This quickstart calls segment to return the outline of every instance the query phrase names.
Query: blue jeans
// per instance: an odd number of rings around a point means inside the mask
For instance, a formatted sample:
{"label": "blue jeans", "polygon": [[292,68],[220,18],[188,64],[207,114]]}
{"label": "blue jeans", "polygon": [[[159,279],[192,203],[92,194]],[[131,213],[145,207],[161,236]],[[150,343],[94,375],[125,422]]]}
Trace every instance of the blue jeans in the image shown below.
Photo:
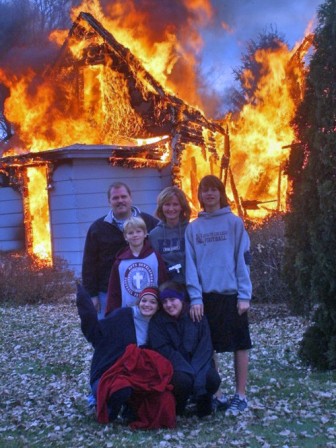
{"label": "blue jeans", "polygon": [[107,292],[99,292],[98,295],[98,297],[100,305],[100,312],[97,313],[98,320],[104,319],[105,317],[105,313],[107,302]]}
{"label": "blue jeans", "polygon": [[96,400],[97,398],[97,392],[99,380],[98,378],[91,386],[91,391],[92,395]]}

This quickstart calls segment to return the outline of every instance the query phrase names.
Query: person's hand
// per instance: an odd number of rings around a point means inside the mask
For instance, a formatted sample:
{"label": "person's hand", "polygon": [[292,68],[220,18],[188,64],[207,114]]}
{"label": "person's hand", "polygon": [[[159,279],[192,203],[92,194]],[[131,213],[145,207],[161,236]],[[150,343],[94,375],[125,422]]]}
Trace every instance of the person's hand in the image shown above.
{"label": "person's hand", "polygon": [[247,311],[249,309],[250,305],[250,300],[238,300],[237,305],[238,314],[241,315]]}
{"label": "person's hand", "polygon": [[98,296],[93,296],[95,297],[91,297],[92,302],[98,314],[100,311],[100,302]]}
{"label": "person's hand", "polygon": [[198,321],[198,322],[202,319],[204,312],[204,308],[203,304],[200,304],[196,305],[192,305],[190,308],[190,316],[193,321],[193,322]]}

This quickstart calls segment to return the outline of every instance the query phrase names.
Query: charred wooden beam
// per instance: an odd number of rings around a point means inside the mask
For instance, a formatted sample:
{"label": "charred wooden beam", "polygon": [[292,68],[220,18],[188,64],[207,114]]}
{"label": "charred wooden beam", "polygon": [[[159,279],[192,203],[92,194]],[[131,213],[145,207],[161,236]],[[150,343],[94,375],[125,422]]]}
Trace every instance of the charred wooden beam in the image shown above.
{"label": "charred wooden beam", "polygon": [[[173,135],[177,132],[181,134],[181,142],[194,144],[203,147],[206,143],[206,148],[216,155],[216,143],[214,138],[204,143],[203,130],[206,129],[214,133],[226,134],[220,123],[208,119],[197,109],[187,105],[180,99],[164,91],[163,87],[146,71],[139,60],[125,47],[116,40],[91,14],[81,12],[71,28],[68,38],[63,45],[57,61],[47,74],[52,75],[63,70],[62,75],[64,81],[72,76],[68,72],[75,70],[80,71],[81,65],[88,65],[105,64],[125,77],[127,83],[131,105],[143,120],[144,130],[155,135],[166,133]],[[70,49],[71,42],[84,40],[88,43],[79,60],[75,61]],[[77,97],[81,98],[78,90],[82,87],[77,79]],[[172,130],[176,126],[175,132]]]}
{"label": "charred wooden beam", "polygon": [[242,219],[244,215],[244,214],[242,209],[238,192],[234,179],[233,174],[230,167],[228,169],[228,173],[230,180],[231,191],[232,191],[234,199],[237,209],[238,214]]}
{"label": "charred wooden beam", "polygon": [[108,48],[106,44],[105,43],[103,44],[91,44],[83,50],[83,60],[84,58],[86,64],[94,66],[95,65],[106,64],[106,59],[109,54]]}
{"label": "charred wooden beam", "polygon": [[185,131],[180,131],[181,138],[185,140],[191,140],[198,141],[204,143],[204,139],[202,134],[198,134],[192,133]]}
{"label": "charred wooden beam", "polygon": [[113,166],[117,166],[131,168],[140,168],[151,167],[159,169],[159,170],[163,168],[167,165],[167,163],[159,160],[152,160],[149,162],[146,158],[142,159],[138,158],[129,158],[125,159],[124,157],[112,157],[109,161],[112,167]]}
{"label": "charred wooden beam", "polygon": [[303,144],[301,143],[293,143],[291,144],[282,146],[281,148],[284,149],[288,149],[288,148],[292,149],[298,147],[299,147]]}
{"label": "charred wooden beam", "polygon": [[182,138],[181,139],[181,143],[186,144],[184,145],[191,144],[195,146],[200,148],[205,146],[204,145],[203,142],[198,139]]}
{"label": "charred wooden beam", "polygon": [[226,131],[224,138],[224,147],[222,156],[221,160],[220,173],[220,179],[222,179],[224,186],[226,186],[230,161],[231,153],[230,144],[230,140],[228,130],[227,128]]}
{"label": "charred wooden beam", "polygon": [[269,200],[265,201],[253,200],[241,200],[241,204],[244,209],[254,210],[258,210],[260,205],[270,203],[277,202],[277,200]]}
{"label": "charred wooden beam", "polygon": [[196,205],[198,201],[198,197],[197,193],[198,189],[197,167],[196,158],[192,157],[190,161],[191,162],[190,173],[191,194],[192,198],[192,202],[195,206]]}
{"label": "charred wooden beam", "polygon": [[215,172],[217,157],[216,159],[215,154],[212,154],[210,157],[209,161],[210,163],[210,172],[212,175],[216,175],[217,173]]}
{"label": "charred wooden beam", "polygon": [[115,157],[116,158],[123,158],[127,159],[132,158],[137,158],[141,159],[142,158],[145,160],[161,160],[166,152],[166,150],[164,149],[151,149],[150,151],[142,149],[140,150],[135,149],[131,148],[133,149],[127,149],[123,150],[121,149],[113,150],[111,153],[111,158]]}

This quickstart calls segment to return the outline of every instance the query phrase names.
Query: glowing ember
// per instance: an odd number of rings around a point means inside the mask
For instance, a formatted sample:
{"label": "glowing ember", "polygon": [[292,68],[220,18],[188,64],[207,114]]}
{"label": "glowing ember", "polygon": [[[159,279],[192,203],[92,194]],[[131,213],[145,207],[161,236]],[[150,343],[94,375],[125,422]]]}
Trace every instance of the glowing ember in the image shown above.
{"label": "glowing ember", "polygon": [[149,144],[156,143],[165,139],[169,137],[166,135],[162,136],[161,136],[144,139],[136,139],[138,145],[141,146]]}

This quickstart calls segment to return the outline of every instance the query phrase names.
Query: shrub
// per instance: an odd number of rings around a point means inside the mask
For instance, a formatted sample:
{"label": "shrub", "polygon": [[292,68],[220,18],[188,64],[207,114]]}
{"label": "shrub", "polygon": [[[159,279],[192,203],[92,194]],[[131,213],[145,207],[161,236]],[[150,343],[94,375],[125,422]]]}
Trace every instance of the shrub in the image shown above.
{"label": "shrub", "polygon": [[[336,21],[335,8],[336,4],[335,0],[326,0],[318,9],[318,22],[314,35],[314,53],[311,58],[306,79],[306,86],[302,100],[298,106],[292,125],[295,132],[295,141],[300,143],[297,148],[293,147],[288,162],[287,171],[291,188],[288,200],[290,207],[289,217],[286,227],[287,244],[286,255],[287,276],[291,279],[291,288],[296,309],[306,312],[316,305],[319,306],[313,319],[312,328],[303,337],[301,355],[313,364],[330,369],[336,369],[336,265],[335,261],[336,245],[335,223],[336,219],[336,184],[335,180],[336,166],[336,155],[335,108],[336,88],[335,77],[336,69],[335,46],[330,44],[335,41]],[[321,350],[321,337],[324,343]]]}
{"label": "shrub", "polygon": [[336,337],[335,333],[336,313],[334,310],[327,308],[324,304],[320,304],[317,308],[313,317],[313,322],[312,326],[308,327],[300,344],[299,355],[302,359],[312,366],[322,370],[329,369],[336,369]]}
{"label": "shrub", "polygon": [[248,225],[248,229],[251,241],[251,253],[252,257],[251,268],[251,276],[253,288],[253,294],[255,299],[266,302],[287,302],[289,298],[288,290],[282,276],[282,268],[284,252],[284,225],[283,216],[278,213],[266,218],[263,223],[258,225],[252,224]]}
{"label": "shrub", "polygon": [[74,276],[73,272],[69,270],[65,260],[59,258],[55,260],[52,267],[44,263],[25,254],[19,253],[2,253],[0,256],[0,303],[7,303],[20,305],[24,304],[49,303],[53,303],[61,301],[66,296],[74,292]]}

